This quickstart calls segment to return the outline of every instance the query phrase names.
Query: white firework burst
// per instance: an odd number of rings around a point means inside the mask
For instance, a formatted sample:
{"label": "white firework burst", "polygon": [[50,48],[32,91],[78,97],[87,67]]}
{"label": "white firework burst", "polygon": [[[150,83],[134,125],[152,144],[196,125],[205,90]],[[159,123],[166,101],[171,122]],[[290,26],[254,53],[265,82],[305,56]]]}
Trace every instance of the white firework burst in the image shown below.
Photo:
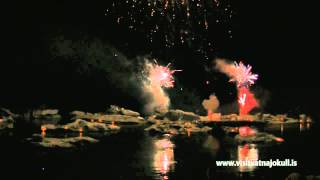
{"label": "white firework burst", "polygon": [[234,62],[234,75],[230,80],[230,82],[236,82],[237,86],[240,87],[245,86],[249,86],[253,85],[258,78],[258,75],[251,72],[252,66],[249,65],[245,66],[241,61],[240,63]]}

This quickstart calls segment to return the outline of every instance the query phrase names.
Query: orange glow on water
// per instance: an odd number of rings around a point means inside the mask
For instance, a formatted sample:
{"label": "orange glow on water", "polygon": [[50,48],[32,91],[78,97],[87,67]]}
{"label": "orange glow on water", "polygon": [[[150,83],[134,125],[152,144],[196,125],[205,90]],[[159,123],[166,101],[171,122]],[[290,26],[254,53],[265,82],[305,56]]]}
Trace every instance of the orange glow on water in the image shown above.
{"label": "orange glow on water", "polygon": [[47,130],[46,127],[42,126],[41,127],[41,131],[44,132]]}
{"label": "orange glow on water", "polygon": [[168,180],[168,176],[166,177],[165,177],[168,172],[174,169],[174,163],[175,165],[174,156],[174,144],[168,139],[160,139],[162,140],[157,140],[155,143],[155,150],[153,166],[154,166],[155,170],[159,172],[164,175],[163,178],[165,179],[167,178]]}
{"label": "orange glow on water", "polygon": [[188,127],[187,132],[188,137],[192,136],[191,135],[191,129],[189,128]]}
{"label": "orange glow on water", "polygon": [[[258,150],[255,144],[246,144],[242,146],[238,146],[238,161],[257,161],[259,159]],[[257,168],[255,167],[257,166],[239,166],[239,171],[242,172],[250,172]]]}
{"label": "orange glow on water", "polygon": [[239,130],[239,135],[243,137],[250,136],[252,136],[256,134],[256,131],[253,129],[247,126],[242,126],[244,127],[240,127]]}
{"label": "orange glow on water", "polygon": [[278,137],[274,139],[278,142],[284,142],[284,139],[280,137]]}
{"label": "orange glow on water", "polygon": [[46,127],[42,126],[41,127],[41,136],[44,138],[46,135],[46,129],[47,131]]}
{"label": "orange glow on water", "polygon": [[41,132],[41,136],[44,138],[46,136],[46,132],[42,131],[44,132]]}

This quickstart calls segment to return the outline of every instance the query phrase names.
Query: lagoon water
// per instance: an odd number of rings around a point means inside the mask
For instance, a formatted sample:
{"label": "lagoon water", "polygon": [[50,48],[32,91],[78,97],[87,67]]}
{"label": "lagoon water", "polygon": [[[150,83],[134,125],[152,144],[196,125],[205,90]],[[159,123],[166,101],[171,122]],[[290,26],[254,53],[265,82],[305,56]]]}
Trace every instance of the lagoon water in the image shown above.
{"label": "lagoon water", "polygon": [[[262,128],[286,140],[281,144],[267,145],[255,144],[246,144],[238,145],[234,143],[232,136],[226,135],[217,128],[210,135],[171,136],[152,136],[143,131],[143,127],[124,127],[120,133],[98,138],[101,142],[71,150],[51,150],[38,148],[24,140],[26,135],[15,132],[0,135],[1,144],[0,151],[2,158],[0,162],[2,176],[10,176],[12,180],[21,176],[25,179],[55,179],[59,180],[84,179],[90,180],[103,179],[115,180],[120,179],[128,180],[141,179],[154,179],[171,180],[180,179],[184,180],[209,179],[283,179],[291,173],[296,172],[306,175],[320,175],[320,168],[316,165],[320,160],[320,149],[319,145],[320,132],[317,124],[301,125],[284,125],[280,124]],[[245,159],[256,160],[263,160],[276,159],[283,160],[288,158],[298,161],[298,167],[216,167],[216,160],[241,160]]]}

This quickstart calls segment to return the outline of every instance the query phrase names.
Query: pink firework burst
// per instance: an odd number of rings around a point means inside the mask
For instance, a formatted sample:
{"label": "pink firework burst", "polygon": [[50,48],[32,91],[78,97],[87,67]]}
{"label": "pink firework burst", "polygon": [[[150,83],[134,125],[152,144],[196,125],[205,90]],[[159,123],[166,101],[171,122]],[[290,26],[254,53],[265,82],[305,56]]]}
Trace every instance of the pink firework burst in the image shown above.
{"label": "pink firework burst", "polygon": [[160,87],[164,87],[169,88],[174,87],[174,79],[173,74],[177,71],[182,71],[180,70],[170,70],[169,65],[170,67],[170,63],[166,66],[162,66],[157,64],[156,60],[154,64],[148,64],[149,72],[148,78],[151,84],[155,85],[159,85]]}
{"label": "pink firework burst", "polygon": [[252,66],[249,65],[245,66],[241,61],[240,63],[234,62],[234,75],[230,80],[230,82],[236,82],[238,87],[249,86],[253,85],[258,78],[258,75],[251,72]]}

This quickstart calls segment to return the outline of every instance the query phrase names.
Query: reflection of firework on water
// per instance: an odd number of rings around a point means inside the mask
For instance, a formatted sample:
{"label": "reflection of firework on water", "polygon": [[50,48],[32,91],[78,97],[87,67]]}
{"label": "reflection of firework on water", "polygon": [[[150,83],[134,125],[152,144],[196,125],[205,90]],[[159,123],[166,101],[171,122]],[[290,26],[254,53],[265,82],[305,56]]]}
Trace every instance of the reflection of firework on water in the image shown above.
{"label": "reflection of firework on water", "polygon": [[[105,9],[105,15],[113,20],[118,24],[127,28],[135,32],[140,32],[146,35],[149,42],[164,45],[161,47],[171,48],[178,44],[190,46],[194,44],[199,50],[202,48],[212,48],[213,43],[208,41],[208,34],[207,30],[212,26],[216,26],[218,24],[229,24],[233,15],[233,12],[229,0],[224,1],[214,0],[112,0],[109,8]],[[228,28],[227,33],[231,36],[231,30]]]}
{"label": "reflection of firework on water", "polygon": [[[243,145],[239,145],[238,148],[237,154],[239,162],[240,161],[257,161],[259,158],[259,152],[256,144],[247,144]],[[240,172],[250,172],[256,169],[258,167],[254,165],[248,166],[247,166],[243,164],[238,167]]]}
{"label": "reflection of firework on water", "polygon": [[241,61],[240,63],[234,62],[235,72],[234,76],[230,79],[230,82],[236,82],[238,87],[244,86],[248,86],[253,85],[256,80],[258,79],[258,75],[251,72],[252,66],[249,65],[245,66]]}
{"label": "reflection of firework on water", "polygon": [[166,177],[165,174],[166,176],[168,172],[174,169],[175,164],[174,155],[174,144],[168,139],[159,139],[161,140],[156,140],[155,145],[154,161],[153,166],[155,169],[155,170],[159,172]]}

